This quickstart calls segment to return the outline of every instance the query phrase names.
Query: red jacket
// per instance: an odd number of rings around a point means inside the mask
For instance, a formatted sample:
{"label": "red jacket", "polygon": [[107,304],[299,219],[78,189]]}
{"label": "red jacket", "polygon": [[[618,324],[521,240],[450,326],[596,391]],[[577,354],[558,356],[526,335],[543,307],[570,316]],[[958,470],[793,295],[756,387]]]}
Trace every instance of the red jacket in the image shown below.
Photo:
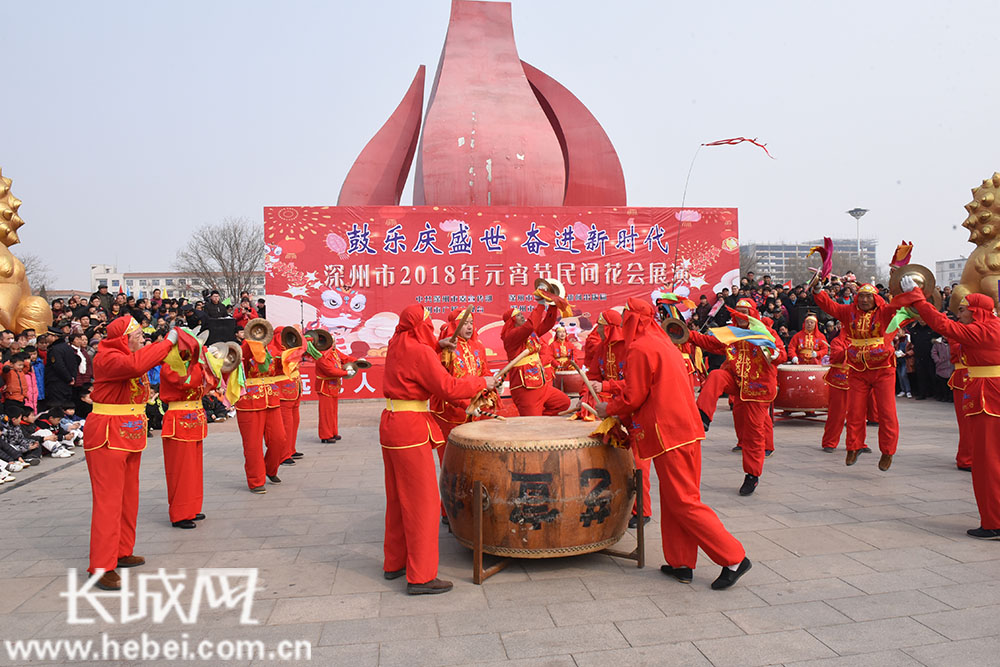
{"label": "red jacket", "polygon": [[505,323],[501,332],[501,337],[508,361],[513,360],[526,348],[532,353],[523,360],[520,365],[510,370],[509,377],[510,389],[525,388],[532,389],[544,386],[546,379],[545,368],[541,359],[543,344],[538,337],[549,331],[556,323],[560,316],[558,306],[537,305],[530,314],[523,325],[517,327],[512,318]]}
{"label": "red jacket", "polygon": [[690,341],[708,352],[726,356],[728,364],[723,367],[734,375],[740,393],[739,398],[744,401],[769,402],[773,401],[777,393],[777,366],[787,360],[785,348],[779,337],[768,327],[775,341],[777,357],[770,360],[765,354],[765,349],[749,342],[743,341],[727,345],[713,336],[706,335],[694,330],[690,332]]}
{"label": "red jacket", "polygon": [[850,370],[846,363],[846,356],[849,344],[846,334],[842,333],[834,338],[830,347],[830,367],[824,379],[828,385],[837,389],[844,390],[848,389],[848,381]]}
{"label": "red jacket", "polygon": [[280,396],[272,378],[272,370],[276,363],[280,366],[280,360],[271,359],[270,366],[265,370],[264,363],[258,363],[253,356],[253,347],[248,340],[244,340],[242,344],[242,359],[246,380],[245,393],[239,398],[234,407],[239,411],[256,411],[280,407]]}
{"label": "red jacket", "polygon": [[849,367],[858,371],[874,370],[895,367],[895,352],[892,344],[885,340],[886,335],[885,330],[895,314],[897,309],[877,296],[875,309],[868,311],[861,311],[855,304],[837,304],[824,291],[814,294],[816,305],[841,322],[842,331],[846,331],[849,345],[846,358]]}
{"label": "red jacket", "polygon": [[333,346],[322,353],[321,357],[316,362],[316,378],[318,382],[317,393],[323,396],[338,397],[340,392],[341,379],[349,373],[343,369],[343,364],[356,361],[357,359],[340,352]]}
{"label": "red jacket", "polygon": [[823,335],[817,329],[811,334],[803,330],[796,333],[791,339],[787,348],[787,353],[790,358],[798,358],[798,364],[820,364],[823,357],[828,354],[830,347]]}
{"label": "red jacket", "polygon": [[[484,345],[477,340],[467,340],[457,336],[455,350],[444,349],[440,355],[442,365],[450,375],[459,379],[471,376],[487,377],[493,375],[487,364],[487,355]],[[453,400],[445,400],[434,395],[430,400],[430,410],[444,421],[460,425],[468,420],[465,410],[469,404],[469,397]]]}
{"label": "red jacket", "polygon": [[[198,363],[190,363],[187,376],[181,377],[167,364],[162,365],[160,371],[160,399],[167,407],[163,420],[162,437],[191,442],[201,442],[207,435],[207,419],[202,404],[202,397],[217,385],[217,378]],[[197,405],[182,406],[186,401]]]}

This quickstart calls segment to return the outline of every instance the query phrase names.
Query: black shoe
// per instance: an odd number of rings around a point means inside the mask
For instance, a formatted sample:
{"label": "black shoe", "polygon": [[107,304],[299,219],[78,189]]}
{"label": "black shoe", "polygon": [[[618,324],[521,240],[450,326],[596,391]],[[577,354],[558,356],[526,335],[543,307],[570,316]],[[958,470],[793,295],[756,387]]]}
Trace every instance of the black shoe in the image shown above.
{"label": "black shoe", "polygon": [[411,595],[428,594],[440,594],[450,591],[453,587],[452,582],[436,578],[428,582],[421,584],[408,583],[407,588],[407,593]]}
{"label": "black shoe", "polygon": [[872,453],[872,449],[868,447],[864,447],[859,451],[862,453]]}
{"label": "black shoe", "polygon": [[386,580],[393,580],[405,575],[407,569],[403,568],[395,571],[384,571],[383,575]]}
{"label": "black shoe", "polygon": [[742,576],[751,569],[752,565],[751,561],[745,557],[740,564],[736,571],[731,570],[727,567],[723,567],[720,575],[711,585],[712,590],[722,590],[730,587]]}
{"label": "black shoe", "polygon": [[442,524],[446,526],[450,526],[449,520],[447,516],[442,516]]}
{"label": "black shoe", "polygon": [[744,481],[739,490],[739,495],[744,496],[748,496],[754,493],[759,481],[759,477],[747,474]]}
{"label": "black shoe", "polygon": [[339,435],[335,435],[334,438],[335,441],[338,441],[342,439],[343,438]]}
{"label": "black shoe", "polygon": [[321,439],[321,443],[324,444],[330,444],[335,442],[335,438],[328,438],[326,439]]}
{"label": "black shoe", "polygon": [[40,465],[41,461],[41,457],[24,457],[23,459],[25,463],[29,466],[36,466]]}
{"label": "black shoe", "polygon": [[254,487],[250,489],[250,492],[256,494],[264,494],[268,491],[267,490],[265,486],[257,486],[259,487]]}
{"label": "black shoe", "polygon": [[298,459],[303,457],[305,455],[302,453],[297,451],[292,454],[291,458],[294,459]]}
{"label": "black shoe", "polygon": [[[634,529],[638,527],[638,515],[632,515],[628,523],[628,528]],[[651,516],[643,516],[643,525],[649,524],[651,520]]]}
{"label": "black shoe", "polygon": [[198,513],[191,519],[194,521],[200,521],[205,519],[206,515],[202,513]]}
{"label": "black shoe", "polygon": [[287,465],[291,466],[296,464],[296,462],[294,459],[290,457],[281,462],[281,465]]}
{"label": "black shoe", "polygon": [[971,466],[965,467],[967,466],[956,466],[958,470],[964,471],[967,472],[971,472],[972,470]]}
{"label": "black shoe", "polygon": [[769,458],[773,455],[775,450],[765,450],[765,458]]}
{"label": "black shoe", "polygon": [[731,451],[736,452],[742,451],[742,447],[739,445],[737,445],[733,447]]}
{"label": "black shoe", "polygon": [[690,568],[680,567],[682,568],[674,568],[667,565],[663,565],[659,568],[665,575],[670,576],[682,583],[691,583],[693,576],[693,570]]}
{"label": "black shoe", "polygon": [[703,424],[704,431],[707,433],[709,430],[710,425],[712,421],[705,412],[699,409],[699,413]]}
{"label": "black shoe", "polygon": [[268,480],[273,484],[279,484],[283,481],[276,475],[267,475]]}
{"label": "black shoe", "polygon": [[176,528],[188,529],[192,529],[198,527],[194,520],[188,519],[178,521],[174,522],[173,521],[171,525]]}
{"label": "black shoe", "polygon": [[822,447],[821,449],[826,453],[834,453],[837,449],[833,447]]}
{"label": "black shoe", "polygon": [[978,539],[989,540],[1000,540],[1000,530],[995,530],[980,528],[970,529],[966,532],[970,536]]}

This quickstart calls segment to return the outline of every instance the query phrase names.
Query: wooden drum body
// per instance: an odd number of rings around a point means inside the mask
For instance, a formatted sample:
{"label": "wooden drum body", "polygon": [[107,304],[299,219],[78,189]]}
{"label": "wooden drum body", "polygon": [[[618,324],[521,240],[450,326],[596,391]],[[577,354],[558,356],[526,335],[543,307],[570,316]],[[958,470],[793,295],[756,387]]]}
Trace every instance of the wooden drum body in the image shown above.
{"label": "wooden drum body", "polygon": [[597,552],[615,543],[624,535],[634,499],[633,460],[630,451],[608,446],[589,436],[595,422],[570,421],[560,417],[518,417],[509,419],[472,422],[456,427],[450,434],[442,468],[440,491],[452,531],[461,544],[472,548],[474,528],[472,505],[474,482],[481,481],[485,492],[483,503],[483,552],[495,555],[525,558],[546,558]]}
{"label": "wooden drum body", "polygon": [[774,409],[784,411],[806,411],[811,412],[827,410],[829,406],[829,388],[825,381],[825,377],[830,367],[819,365],[801,365],[784,364],[778,366],[778,392],[774,402]]}
{"label": "wooden drum body", "polygon": [[558,389],[567,394],[582,394],[588,391],[581,375],[575,370],[560,370],[555,372],[554,379],[554,386]]}

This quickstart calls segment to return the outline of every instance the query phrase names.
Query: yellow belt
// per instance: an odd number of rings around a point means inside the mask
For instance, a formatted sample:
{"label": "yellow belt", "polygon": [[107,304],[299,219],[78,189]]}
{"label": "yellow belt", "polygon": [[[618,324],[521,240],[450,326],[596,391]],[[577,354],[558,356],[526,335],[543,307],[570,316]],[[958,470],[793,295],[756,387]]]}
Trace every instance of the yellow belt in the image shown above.
{"label": "yellow belt", "polygon": [[885,338],[863,338],[865,339],[850,338],[849,341],[852,346],[865,347],[885,345]]}
{"label": "yellow belt", "polygon": [[168,410],[195,410],[204,408],[200,400],[192,400],[190,401],[181,401],[169,402],[168,406]]}
{"label": "yellow belt", "polygon": [[282,381],[287,381],[292,379],[286,374],[274,376],[267,378],[270,382],[274,383]]}
{"label": "yellow belt", "polygon": [[425,400],[412,400],[392,399],[386,398],[386,410],[393,412],[403,412],[407,411],[418,412],[429,412],[428,402]]}
{"label": "yellow belt", "polygon": [[275,378],[267,377],[259,377],[257,378],[247,378],[245,382],[246,386],[258,386],[272,384]]}
{"label": "yellow belt", "polygon": [[145,404],[113,404],[93,403],[92,413],[97,415],[116,416],[139,415],[145,415]]}
{"label": "yellow belt", "polygon": [[968,366],[967,369],[970,378],[985,378],[1000,377],[1000,365],[994,365],[992,366]]}
{"label": "yellow belt", "polygon": [[966,364],[960,363],[955,363],[954,366],[955,370],[961,370],[966,369],[968,368]]}
{"label": "yellow belt", "polygon": [[516,362],[515,367],[520,367],[528,365],[540,363],[540,356],[536,353],[532,353],[527,356],[517,363]]}

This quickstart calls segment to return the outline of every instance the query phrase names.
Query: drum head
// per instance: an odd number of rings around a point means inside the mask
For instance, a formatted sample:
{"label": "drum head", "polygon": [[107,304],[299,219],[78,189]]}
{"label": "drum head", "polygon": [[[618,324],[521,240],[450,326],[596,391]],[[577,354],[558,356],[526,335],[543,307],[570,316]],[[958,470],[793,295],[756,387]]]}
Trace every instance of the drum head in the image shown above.
{"label": "drum head", "polygon": [[605,446],[601,441],[590,436],[598,423],[578,420],[569,420],[563,417],[533,417],[511,417],[505,420],[489,420],[469,422],[456,427],[450,433],[448,445],[468,449],[491,451],[528,451],[576,449]]}

